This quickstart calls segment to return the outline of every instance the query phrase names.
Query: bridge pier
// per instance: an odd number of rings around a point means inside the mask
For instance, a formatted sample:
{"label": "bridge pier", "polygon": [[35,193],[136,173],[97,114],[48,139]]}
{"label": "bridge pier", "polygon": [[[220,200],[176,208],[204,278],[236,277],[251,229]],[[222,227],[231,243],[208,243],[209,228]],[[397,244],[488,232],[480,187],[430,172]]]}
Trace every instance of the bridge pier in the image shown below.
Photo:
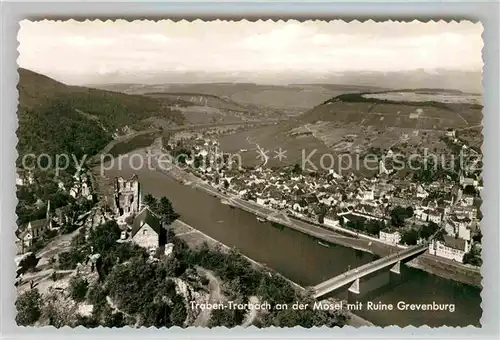
{"label": "bridge pier", "polygon": [[390,270],[390,272],[397,274],[401,274],[401,261],[399,261],[394,264],[394,265]]}
{"label": "bridge pier", "polygon": [[348,290],[351,293],[359,295],[360,293],[360,280],[358,277],[352,284]]}

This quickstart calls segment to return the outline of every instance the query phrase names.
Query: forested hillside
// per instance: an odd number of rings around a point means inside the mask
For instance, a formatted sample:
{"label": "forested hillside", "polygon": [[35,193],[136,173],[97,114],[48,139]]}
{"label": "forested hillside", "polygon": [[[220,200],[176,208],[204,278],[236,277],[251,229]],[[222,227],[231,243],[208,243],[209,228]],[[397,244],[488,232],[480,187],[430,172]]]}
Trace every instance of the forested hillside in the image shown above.
{"label": "forested hillside", "polygon": [[154,98],[146,97],[139,95],[130,95],[82,87],[68,86],[47,77],[25,69],[20,69],[18,89],[19,93],[19,108],[18,112],[19,126],[17,133],[19,139],[18,152],[20,156],[29,153],[41,154],[39,153],[55,154],[59,153],[74,154],[79,157],[85,154],[93,155],[101,149],[112,139],[112,135],[121,127],[134,125],[149,117],[158,117],[166,119],[175,124],[181,124],[184,116],[179,112],[171,109],[167,102]]}

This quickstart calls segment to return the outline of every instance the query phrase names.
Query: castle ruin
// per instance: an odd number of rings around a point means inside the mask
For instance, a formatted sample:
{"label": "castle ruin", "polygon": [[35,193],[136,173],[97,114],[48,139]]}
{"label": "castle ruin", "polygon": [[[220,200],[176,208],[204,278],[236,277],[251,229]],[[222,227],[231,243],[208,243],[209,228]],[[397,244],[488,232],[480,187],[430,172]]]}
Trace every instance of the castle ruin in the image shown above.
{"label": "castle ruin", "polygon": [[117,177],[115,180],[115,192],[114,196],[116,211],[117,216],[131,216],[136,214],[140,211],[141,205],[141,197],[140,186],[139,181],[137,175],[133,175],[131,179],[126,180],[122,177]]}

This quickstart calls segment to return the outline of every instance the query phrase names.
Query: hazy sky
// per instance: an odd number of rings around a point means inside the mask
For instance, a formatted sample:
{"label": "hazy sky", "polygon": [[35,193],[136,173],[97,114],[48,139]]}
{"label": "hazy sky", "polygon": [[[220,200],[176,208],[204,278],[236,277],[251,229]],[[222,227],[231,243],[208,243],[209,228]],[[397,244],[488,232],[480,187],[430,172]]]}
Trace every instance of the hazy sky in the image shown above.
{"label": "hazy sky", "polygon": [[222,73],[253,72],[307,72],[315,74],[353,70],[396,71],[400,70],[445,68],[450,69],[479,70],[482,66],[481,50],[483,46],[481,35],[483,25],[466,22],[456,23],[436,22],[427,23],[359,22],[346,23],[342,21],[301,23],[296,21],[280,22],[210,22],[128,21],[104,22],[49,21],[31,22],[26,20],[21,22],[19,34],[19,65],[70,84],[86,83],[104,78],[108,75],[124,75],[129,79],[131,74],[152,73],[207,72]]}

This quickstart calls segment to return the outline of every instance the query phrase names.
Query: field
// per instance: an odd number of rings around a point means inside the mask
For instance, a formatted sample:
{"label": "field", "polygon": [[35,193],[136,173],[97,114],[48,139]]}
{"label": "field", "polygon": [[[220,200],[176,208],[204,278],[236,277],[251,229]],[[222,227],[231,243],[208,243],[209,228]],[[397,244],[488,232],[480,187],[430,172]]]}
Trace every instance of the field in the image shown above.
{"label": "field", "polygon": [[389,92],[385,93],[367,94],[362,97],[369,98],[375,98],[385,100],[413,102],[420,102],[433,101],[445,103],[482,104],[483,102],[482,96],[478,94],[447,93],[430,93],[408,92]]}
{"label": "field", "polygon": [[160,132],[150,132],[152,133],[140,134],[131,138],[117,143],[109,150],[109,154],[116,158],[119,155],[128,153],[139,148],[147,147],[152,144],[155,139],[160,135]]}
{"label": "field", "polygon": [[464,141],[472,147],[474,147],[481,148],[484,140],[483,136],[482,129],[481,127],[475,127],[477,128],[466,129],[459,131],[458,136],[460,139]]}
{"label": "field", "polygon": [[160,98],[164,98],[173,101],[179,101],[184,102],[193,106],[205,107],[220,108],[218,109],[237,111],[246,112],[249,110],[244,106],[226,98],[222,98],[218,96],[203,93],[169,92],[157,92],[153,93],[145,93],[144,95],[148,97]]}
{"label": "field", "polygon": [[[298,121],[238,133],[220,138],[222,150],[239,154],[245,165],[253,166],[265,163],[263,157],[259,157],[258,147],[268,152],[266,166],[275,166],[297,164],[309,164],[308,159],[313,163],[312,168],[332,168],[337,172],[348,168],[356,173],[361,174],[374,173],[374,166],[370,163],[371,170],[367,170],[362,160],[368,153],[379,157],[386,156],[388,151],[404,155],[430,153],[441,155],[449,155],[449,150],[441,139],[449,128],[455,128],[458,135],[469,139],[472,145],[479,145],[482,141],[480,130],[482,116],[481,107],[477,105],[450,103],[420,102],[388,102],[377,99],[363,98],[356,102],[357,94],[344,100],[334,97],[299,117]],[[277,151],[286,150],[286,158],[278,159]]]}
{"label": "field", "polygon": [[316,107],[302,117],[305,122],[328,121],[332,121],[338,124],[357,124],[366,126],[393,127],[404,128],[418,130],[445,130],[449,128],[463,128],[481,124],[482,118],[481,109],[467,105],[461,105],[444,107],[417,105],[397,103],[350,102],[345,102],[340,101],[331,101]]}
{"label": "field", "polygon": [[[338,153],[334,152],[329,148],[319,139],[311,135],[301,135],[291,137],[290,129],[282,125],[273,125],[220,137],[220,141],[221,149],[230,153],[240,155],[243,166],[255,166],[262,165],[264,161],[259,155],[258,149],[257,145],[265,151],[268,159],[265,167],[277,167],[298,164],[302,164],[302,160],[308,159],[312,162],[313,166],[306,167],[311,170],[321,167],[321,157],[324,155],[331,155],[336,159]],[[338,167],[336,163],[332,164],[328,156],[324,156],[323,164],[336,170]],[[280,150],[284,152],[284,156],[280,159],[278,155]]]}

